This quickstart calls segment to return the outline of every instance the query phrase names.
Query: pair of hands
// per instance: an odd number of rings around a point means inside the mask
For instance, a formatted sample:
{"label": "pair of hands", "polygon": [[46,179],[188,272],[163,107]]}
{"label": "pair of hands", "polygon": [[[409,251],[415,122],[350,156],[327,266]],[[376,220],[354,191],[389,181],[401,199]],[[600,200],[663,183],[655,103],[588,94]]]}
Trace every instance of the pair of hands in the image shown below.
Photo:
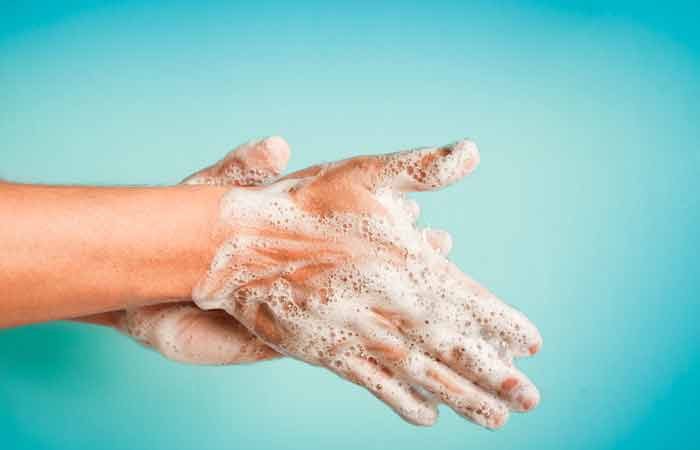
{"label": "pair of hands", "polygon": [[542,344],[538,330],[521,314],[500,301],[446,259],[452,241],[445,231],[417,229],[415,222],[419,211],[416,203],[405,196],[406,192],[438,189],[462,178],[478,165],[478,151],[470,141],[461,141],[446,147],[408,151],[387,155],[362,157],[315,166],[278,179],[288,159],[290,149],[280,137],[242,145],[217,164],[188,178],[184,183],[240,186],[229,191],[222,201],[221,231],[225,238],[205,279],[193,291],[194,304],[166,304],[114,313],[113,320],[117,327],[174,360],[207,364],[232,364],[272,358],[285,354],[329,369],[352,382],[362,385],[411,423],[430,426],[437,418],[436,399],[473,422],[494,429],[504,424],[510,411],[528,411],[540,401],[536,387],[513,366],[513,357],[535,354]]}

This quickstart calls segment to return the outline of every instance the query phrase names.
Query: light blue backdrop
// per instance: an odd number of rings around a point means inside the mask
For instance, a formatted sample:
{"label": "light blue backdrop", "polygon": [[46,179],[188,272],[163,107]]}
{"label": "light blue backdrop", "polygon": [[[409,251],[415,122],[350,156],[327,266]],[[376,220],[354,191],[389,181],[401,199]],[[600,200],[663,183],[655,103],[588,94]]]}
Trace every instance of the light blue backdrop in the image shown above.
{"label": "light blue backdrop", "polygon": [[0,177],[29,182],[120,184],[171,184],[250,137],[283,134],[293,146],[292,169],[356,154],[443,143],[468,135],[480,144],[483,165],[466,181],[441,193],[421,196],[424,224],[451,230],[455,238],[454,261],[528,315],[540,328],[546,342],[540,355],[520,364],[542,390],[542,404],[533,414],[515,415],[504,429],[493,433],[471,426],[445,408],[436,427],[423,430],[406,425],[370,395],[324,371],[289,360],[244,367],[202,368],[173,364],[109,330],[68,323],[45,324],[0,332],[0,444],[1,448],[142,449],[495,449],[690,448],[697,445],[700,362],[699,314],[700,174],[700,10],[691,2],[522,2],[323,2],[179,3],[154,1],[125,3],[70,1],[0,5]]}

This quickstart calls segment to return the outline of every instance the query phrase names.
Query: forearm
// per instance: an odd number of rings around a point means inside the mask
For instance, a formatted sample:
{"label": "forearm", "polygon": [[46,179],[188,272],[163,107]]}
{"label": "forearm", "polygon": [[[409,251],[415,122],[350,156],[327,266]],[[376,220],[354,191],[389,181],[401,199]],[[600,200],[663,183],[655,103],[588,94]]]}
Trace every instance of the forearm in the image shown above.
{"label": "forearm", "polygon": [[223,189],[210,187],[126,188],[64,187],[0,184],[0,240],[2,247],[0,254],[0,326],[11,326],[34,322],[68,318],[142,305],[162,303],[164,299],[176,301],[189,298],[193,286],[205,272],[216,248],[217,238],[214,231]]}

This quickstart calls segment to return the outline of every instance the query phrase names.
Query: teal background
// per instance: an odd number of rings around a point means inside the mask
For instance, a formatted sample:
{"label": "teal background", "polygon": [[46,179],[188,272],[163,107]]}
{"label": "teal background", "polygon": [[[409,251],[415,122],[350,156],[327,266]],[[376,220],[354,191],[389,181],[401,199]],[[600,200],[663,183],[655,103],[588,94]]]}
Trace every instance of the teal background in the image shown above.
{"label": "teal background", "polygon": [[513,449],[698,448],[697,433],[700,367],[698,250],[700,169],[700,9],[695,2],[353,2],[333,4],[326,2],[2,2],[0,9],[0,177],[27,182],[119,184],[172,184],[246,139],[273,134],[285,136],[294,148],[290,169],[361,153],[374,153],[471,137],[481,146],[482,165],[467,181],[436,194],[420,195],[423,225],[448,228],[456,239],[452,258],[469,273],[523,311],[538,325],[546,341],[540,354],[519,364],[541,388],[543,402],[533,413],[513,416],[505,428],[493,433],[474,427],[443,407],[438,425],[427,430],[408,426],[366,392],[326,372],[289,360],[240,367],[206,368],[173,364],[110,330],[72,323],[51,323],[0,331],[0,443],[1,448],[61,449]]}

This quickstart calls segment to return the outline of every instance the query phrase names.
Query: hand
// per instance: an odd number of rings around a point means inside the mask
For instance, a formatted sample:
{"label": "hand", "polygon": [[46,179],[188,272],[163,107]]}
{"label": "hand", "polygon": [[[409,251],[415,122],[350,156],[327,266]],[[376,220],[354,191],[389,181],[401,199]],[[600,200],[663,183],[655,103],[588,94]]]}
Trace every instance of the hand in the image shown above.
{"label": "hand", "polygon": [[[84,321],[111,326],[129,335],[147,347],[152,348],[172,360],[194,364],[235,364],[259,361],[281,356],[241,325],[236,319],[222,311],[203,311],[190,302],[168,303],[100,314],[78,319]],[[271,137],[263,140],[246,143],[233,150],[221,161],[196,173],[184,180],[182,184],[203,184],[225,186],[243,186],[264,185],[274,180],[285,169],[289,156],[289,146],[281,137]]]}
{"label": "hand", "polygon": [[220,248],[205,279],[194,289],[193,299],[202,309],[224,309],[278,352],[321,366],[366,388],[411,423],[430,426],[437,418],[436,405],[423,392],[427,391],[469,420],[492,429],[506,422],[510,411],[529,411],[539,402],[539,393],[530,380],[513,366],[512,357],[537,353],[542,341],[538,330],[519,312],[509,307],[463,273],[443,256],[450,247],[450,235],[416,228],[417,205],[405,197],[406,192],[434,190],[455,182],[475,168],[480,158],[476,146],[467,140],[443,147],[412,150],[387,155],[358,157],[305,169],[263,187],[231,189],[222,199],[222,232],[230,237]]}

